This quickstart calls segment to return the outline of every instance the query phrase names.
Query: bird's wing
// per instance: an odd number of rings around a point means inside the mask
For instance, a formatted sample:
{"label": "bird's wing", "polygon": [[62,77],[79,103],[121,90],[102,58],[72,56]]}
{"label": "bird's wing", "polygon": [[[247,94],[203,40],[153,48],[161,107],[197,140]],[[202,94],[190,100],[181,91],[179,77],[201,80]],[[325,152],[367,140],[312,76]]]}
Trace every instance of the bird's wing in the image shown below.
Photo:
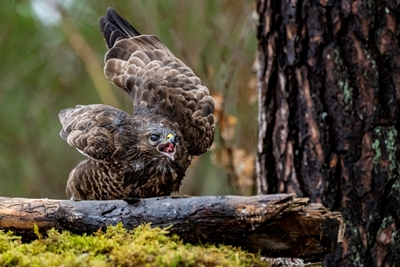
{"label": "bird's wing", "polygon": [[156,36],[148,35],[141,35],[112,9],[108,9],[106,17],[101,18],[100,26],[109,49],[105,56],[105,76],[116,85],[125,90],[131,97],[133,102],[135,115],[152,113],[164,116],[178,124],[185,140],[188,144],[188,152],[192,155],[199,155],[207,151],[213,141],[215,127],[214,122],[214,102],[203,82],[180,60],[173,55],[169,50]]}
{"label": "bird's wing", "polygon": [[62,129],[60,135],[69,145],[78,149],[83,154],[95,160],[103,162],[107,162],[112,159],[115,154],[121,149],[125,149],[123,146],[122,136],[126,140],[130,140],[134,143],[135,138],[130,138],[131,133],[126,133],[126,119],[129,115],[122,111],[112,107],[104,105],[95,105],[81,106],[79,105],[75,108],[71,108],[60,111],[59,118],[62,125]]}

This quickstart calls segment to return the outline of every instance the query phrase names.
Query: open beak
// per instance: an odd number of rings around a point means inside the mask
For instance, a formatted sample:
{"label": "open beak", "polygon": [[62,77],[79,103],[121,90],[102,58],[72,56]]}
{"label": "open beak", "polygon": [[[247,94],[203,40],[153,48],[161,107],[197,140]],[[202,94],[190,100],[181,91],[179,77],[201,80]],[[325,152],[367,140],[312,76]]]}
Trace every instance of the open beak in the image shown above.
{"label": "open beak", "polygon": [[177,139],[173,134],[168,134],[165,142],[161,144],[158,146],[158,150],[163,153],[170,157],[173,161],[174,158],[174,155],[176,151],[175,148],[176,143]]}

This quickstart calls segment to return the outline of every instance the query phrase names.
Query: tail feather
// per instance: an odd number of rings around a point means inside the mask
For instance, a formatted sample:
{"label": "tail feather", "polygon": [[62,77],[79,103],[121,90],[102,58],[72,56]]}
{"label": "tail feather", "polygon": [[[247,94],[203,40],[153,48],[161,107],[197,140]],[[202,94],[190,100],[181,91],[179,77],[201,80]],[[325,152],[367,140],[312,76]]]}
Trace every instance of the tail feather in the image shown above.
{"label": "tail feather", "polygon": [[141,34],[134,28],[124,19],[118,15],[114,9],[108,7],[106,17],[101,17],[99,22],[101,31],[106,41],[108,49],[114,46],[115,42],[121,39],[126,38],[135,37]]}

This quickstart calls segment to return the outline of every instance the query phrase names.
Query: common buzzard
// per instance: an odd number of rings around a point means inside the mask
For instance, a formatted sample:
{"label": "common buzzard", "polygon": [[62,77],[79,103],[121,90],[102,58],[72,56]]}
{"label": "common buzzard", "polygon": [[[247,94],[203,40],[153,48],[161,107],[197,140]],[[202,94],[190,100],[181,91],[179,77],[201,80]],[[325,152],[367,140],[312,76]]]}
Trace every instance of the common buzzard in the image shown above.
{"label": "common buzzard", "polygon": [[60,136],[88,158],[80,163],[69,175],[66,192],[69,197],[76,200],[95,199],[99,200],[152,197],[169,195],[178,190],[187,168],[195,156],[205,153],[212,144],[214,135],[214,102],[203,82],[154,35],[141,35],[125,20],[118,15],[113,9],[109,8],[105,17],[100,18],[100,27],[108,48],[105,58],[104,75],[113,83],[128,93],[133,102],[134,116],[113,107],[101,104],[82,106],[63,110],[58,114],[62,127]]}

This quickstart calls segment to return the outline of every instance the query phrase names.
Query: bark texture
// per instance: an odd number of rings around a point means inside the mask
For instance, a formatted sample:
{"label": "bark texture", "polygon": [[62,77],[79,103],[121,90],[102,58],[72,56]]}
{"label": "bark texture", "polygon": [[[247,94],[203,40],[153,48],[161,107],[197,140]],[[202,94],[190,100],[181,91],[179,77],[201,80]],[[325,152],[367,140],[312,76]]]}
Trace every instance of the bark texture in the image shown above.
{"label": "bark texture", "polygon": [[169,230],[171,234],[177,234],[187,242],[196,243],[200,242],[223,243],[238,246],[253,252],[275,257],[295,257],[310,258],[333,251],[343,237],[344,225],[340,213],[329,211],[319,204],[307,204],[308,200],[303,198],[296,198],[292,195],[284,194],[264,195],[250,197],[228,196],[190,197],[170,197],[142,199],[130,204],[123,200],[107,201],[69,201],[41,199],[0,198],[0,230],[11,230],[27,239],[36,238],[33,229],[36,223],[42,233],[53,227],[59,230],[68,230],[74,233],[92,233],[100,229],[122,222],[126,228],[132,229],[144,223],[151,223],[153,227],[166,227],[172,225]]}
{"label": "bark texture", "polygon": [[346,225],[345,241],[335,253],[324,258],[324,266],[392,266],[400,263],[400,183],[399,172],[400,152],[398,143],[399,135],[400,63],[399,40],[400,1],[385,1],[343,0],[339,1],[319,0],[287,1],[257,0],[257,10],[259,15],[258,38],[258,58],[260,67],[258,73],[259,123],[259,135],[257,169],[258,193],[294,193],[301,197],[309,197],[312,202],[320,202],[331,209],[343,212]]}

